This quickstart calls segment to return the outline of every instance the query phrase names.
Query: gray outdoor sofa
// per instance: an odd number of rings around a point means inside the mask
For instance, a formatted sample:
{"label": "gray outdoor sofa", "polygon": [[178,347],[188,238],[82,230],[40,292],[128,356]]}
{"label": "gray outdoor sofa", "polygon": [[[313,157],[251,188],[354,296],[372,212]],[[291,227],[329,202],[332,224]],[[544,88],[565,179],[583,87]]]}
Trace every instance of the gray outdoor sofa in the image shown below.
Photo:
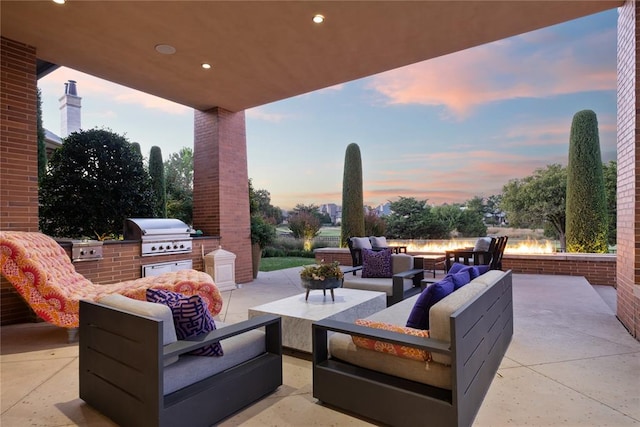
{"label": "gray outdoor sofa", "polygon": [[[211,426],[277,389],[282,383],[281,318],[273,315],[260,316],[236,324],[226,325],[216,322],[218,329],[200,336],[163,345],[167,332],[164,321],[82,299],[80,303],[79,362],[80,398],[121,426]],[[220,341],[225,355],[218,357],[193,356],[184,353]]]}
{"label": "gray outdoor sofa", "polygon": [[[471,426],[512,338],[513,330],[512,273],[493,270],[482,275],[438,302],[429,310],[430,328],[430,339],[342,322],[327,320],[313,323],[313,395],[323,403],[386,424],[396,426]],[[414,360],[355,346],[352,335],[430,351],[433,359],[429,362]],[[404,326],[418,296],[398,303],[366,319]],[[335,333],[326,340],[330,331]]]}

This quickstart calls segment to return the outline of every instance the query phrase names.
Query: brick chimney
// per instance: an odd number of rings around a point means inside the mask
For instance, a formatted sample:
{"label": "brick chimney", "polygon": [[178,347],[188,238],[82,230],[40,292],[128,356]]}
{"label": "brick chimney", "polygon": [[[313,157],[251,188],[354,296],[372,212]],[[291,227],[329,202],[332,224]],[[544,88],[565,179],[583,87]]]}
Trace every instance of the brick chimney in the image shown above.
{"label": "brick chimney", "polygon": [[82,98],[77,95],[76,81],[70,80],[65,84],[65,91],[63,96],[59,98],[61,115],[61,137],[65,139],[70,133],[81,130],[81,100]]}

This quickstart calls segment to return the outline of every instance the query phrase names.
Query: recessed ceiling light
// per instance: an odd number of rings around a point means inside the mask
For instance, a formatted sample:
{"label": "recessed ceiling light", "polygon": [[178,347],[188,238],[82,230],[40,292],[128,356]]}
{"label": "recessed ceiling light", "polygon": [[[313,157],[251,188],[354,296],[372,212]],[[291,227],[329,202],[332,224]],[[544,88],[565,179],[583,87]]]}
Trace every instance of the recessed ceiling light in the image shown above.
{"label": "recessed ceiling light", "polygon": [[174,54],[176,51],[175,47],[172,46],[167,44],[159,44],[155,46],[155,50],[159,53],[163,54],[168,55]]}
{"label": "recessed ceiling light", "polygon": [[65,1],[67,0],[53,0],[54,3],[59,4],[65,4]]}
{"label": "recessed ceiling light", "polygon": [[208,63],[202,63],[201,66],[204,69],[210,69],[213,67]]}
{"label": "recessed ceiling light", "polygon": [[313,22],[317,24],[323,23],[325,19],[325,17],[324,16],[320,14],[316,14],[313,18]]}

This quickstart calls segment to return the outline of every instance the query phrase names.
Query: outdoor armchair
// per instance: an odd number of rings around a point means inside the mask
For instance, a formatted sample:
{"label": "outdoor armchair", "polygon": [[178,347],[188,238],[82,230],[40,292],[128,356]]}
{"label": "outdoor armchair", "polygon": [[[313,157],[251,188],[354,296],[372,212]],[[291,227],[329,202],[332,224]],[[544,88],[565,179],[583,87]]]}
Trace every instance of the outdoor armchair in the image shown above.
{"label": "outdoor armchair", "polygon": [[446,271],[448,271],[454,263],[459,263],[467,265],[490,265],[496,248],[497,239],[493,237],[484,237],[477,240],[475,246],[472,248],[465,248],[448,251],[445,252]]}

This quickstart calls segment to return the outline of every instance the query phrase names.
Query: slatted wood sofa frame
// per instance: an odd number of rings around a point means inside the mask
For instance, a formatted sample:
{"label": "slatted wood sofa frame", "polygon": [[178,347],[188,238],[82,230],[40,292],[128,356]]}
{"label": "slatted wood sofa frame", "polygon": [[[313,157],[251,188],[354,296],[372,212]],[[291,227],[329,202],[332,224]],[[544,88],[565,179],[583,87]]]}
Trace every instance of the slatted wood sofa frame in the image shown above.
{"label": "slatted wood sofa frame", "polygon": [[[80,304],[79,357],[80,370],[79,377],[81,399],[122,426],[142,427],[195,426],[211,426],[277,389],[282,383],[281,318],[273,315],[259,316],[243,322],[226,326],[194,339],[182,340],[163,346],[162,321],[134,314],[97,303],[83,300]],[[164,396],[164,362],[203,346],[261,328],[265,329],[264,336],[265,352],[245,361],[242,354],[238,364]],[[206,357],[213,363],[217,362],[216,357]],[[236,357],[225,352],[224,357]],[[196,359],[202,356],[189,356]]]}
{"label": "slatted wood sofa frame", "polygon": [[[450,343],[381,330],[368,328],[349,323],[327,320],[313,323],[313,395],[323,403],[388,425],[401,426],[427,425],[444,427],[457,426],[471,426],[512,338],[513,327],[512,276],[509,270],[493,285],[476,295],[450,315]],[[327,338],[328,332],[339,332],[417,348],[449,356],[451,361],[451,390],[440,388],[390,375],[351,364],[329,356]]]}

